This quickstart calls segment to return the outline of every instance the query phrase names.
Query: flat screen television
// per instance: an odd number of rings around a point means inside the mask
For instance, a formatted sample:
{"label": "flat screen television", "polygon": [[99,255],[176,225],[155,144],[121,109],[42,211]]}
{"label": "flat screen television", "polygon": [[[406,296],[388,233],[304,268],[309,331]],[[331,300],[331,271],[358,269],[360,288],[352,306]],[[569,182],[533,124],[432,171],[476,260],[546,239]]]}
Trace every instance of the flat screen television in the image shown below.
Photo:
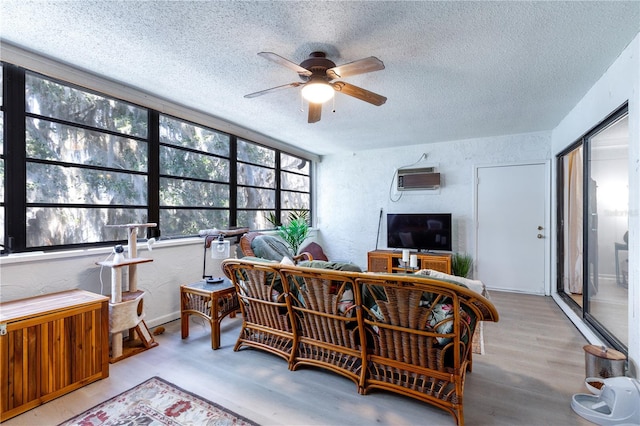
{"label": "flat screen television", "polygon": [[416,214],[387,214],[387,247],[392,248],[400,248],[413,249],[423,251],[452,251],[452,215],[449,213],[418,213]]}

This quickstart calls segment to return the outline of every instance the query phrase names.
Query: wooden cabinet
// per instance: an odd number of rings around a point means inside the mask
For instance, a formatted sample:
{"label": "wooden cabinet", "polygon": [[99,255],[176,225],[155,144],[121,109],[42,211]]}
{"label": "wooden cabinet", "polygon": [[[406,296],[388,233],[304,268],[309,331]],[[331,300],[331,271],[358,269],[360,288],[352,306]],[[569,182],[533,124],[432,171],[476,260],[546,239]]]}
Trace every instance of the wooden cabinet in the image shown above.
{"label": "wooden cabinet", "polygon": [[0,304],[0,421],[6,420],[44,403],[109,375],[109,353],[108,334],[109,314],[107,297],[81,290],[72,290],[7,302]]}
{"label": "wooden cabinet", "polygon": [[[368,271],[372,272],[405,273],[405,268],[400,266],[400,262],[402,259],[402,252],[391,250],[377,250],[368,252]],[[451,254],[446,254],[418,253],[413,252],[412,254],[417,254],[418,260],[418,269],[431,269],[446,273],[451,275]]]}

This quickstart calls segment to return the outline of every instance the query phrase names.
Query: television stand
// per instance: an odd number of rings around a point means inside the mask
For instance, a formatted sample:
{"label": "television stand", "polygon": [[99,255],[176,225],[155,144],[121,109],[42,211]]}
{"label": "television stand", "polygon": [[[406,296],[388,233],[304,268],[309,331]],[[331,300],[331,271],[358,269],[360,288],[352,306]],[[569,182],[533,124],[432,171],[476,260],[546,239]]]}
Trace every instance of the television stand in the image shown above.
{"label": "television stand", "polygon": [[[400,264],[402,257],[402,250],[375,250],[368,252],[368,265],[367,270],[371,272],[396,273],[405,273],[406,268]],[[447,253],[416,252],[411,254],[417,254],[418,260],[418,269],[431,269],[451,275],[451,261],[452,255]]]}

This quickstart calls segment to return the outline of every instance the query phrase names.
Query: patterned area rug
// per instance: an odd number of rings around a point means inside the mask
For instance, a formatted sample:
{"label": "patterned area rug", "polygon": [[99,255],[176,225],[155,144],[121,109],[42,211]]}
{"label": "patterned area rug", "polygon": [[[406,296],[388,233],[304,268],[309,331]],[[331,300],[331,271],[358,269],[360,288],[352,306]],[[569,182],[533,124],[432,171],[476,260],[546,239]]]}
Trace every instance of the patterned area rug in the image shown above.
{"label": "patterned area rug", "polygon": [[143,425],[148,426],[171,425],[208,425],[212,426],[235,425],[241,426],[248,425],[258,425],[254,422],[238,415],[214,403],[201,398],[158,377],[153,377],[143,383],[92,408],[64,422],[60,426],[78,425],[83,426],[112,425]]}

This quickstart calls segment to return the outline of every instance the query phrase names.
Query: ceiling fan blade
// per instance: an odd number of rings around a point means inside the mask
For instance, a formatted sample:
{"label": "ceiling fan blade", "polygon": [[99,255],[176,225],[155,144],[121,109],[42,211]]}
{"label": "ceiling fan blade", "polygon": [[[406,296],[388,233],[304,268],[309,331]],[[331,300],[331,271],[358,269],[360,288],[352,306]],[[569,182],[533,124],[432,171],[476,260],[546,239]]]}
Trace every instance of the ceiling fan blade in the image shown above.
{"label": "ceiling fan blade", "polygon": [[358,60],[331,68],[326,71],[327,75],[330,79],[336,79],[370,72],[384,69],[385,67],[382,61],[375,57],[370,57]]}
{"label": "ceiling fan blade", "polygon": [[294,83],[287,84],[256,92],[248,94],[243,97],[248,98],[252,98],[266,94],[284,89],[291,87],[298,87],[304,84],[305,83],[297,82],[292,82]]}
{"label": "ceiling fan blade", "polygon": [[262,57],[271,61],[289,68],[297,72],[299,75],[310,76],[312,73],[308,70],[293,62],[292,62],[285,58],[272,52],[261,52],[257,54]]}
{"label": "ceiling fan blade", "polygon": [[378,106],[382,105],[386,102],[387,98],[378,94],[350,84],[341,81],[339,82],[332,83],[333,88],[337,91],[342,93],[372,104]]}
{"label": "ceiling fan blade", "polygon": [[322,108],[322,104],[318,103],[313,103],[309,102],[309,106],[308,123],[314,123],[320,121],[321,117]]}

